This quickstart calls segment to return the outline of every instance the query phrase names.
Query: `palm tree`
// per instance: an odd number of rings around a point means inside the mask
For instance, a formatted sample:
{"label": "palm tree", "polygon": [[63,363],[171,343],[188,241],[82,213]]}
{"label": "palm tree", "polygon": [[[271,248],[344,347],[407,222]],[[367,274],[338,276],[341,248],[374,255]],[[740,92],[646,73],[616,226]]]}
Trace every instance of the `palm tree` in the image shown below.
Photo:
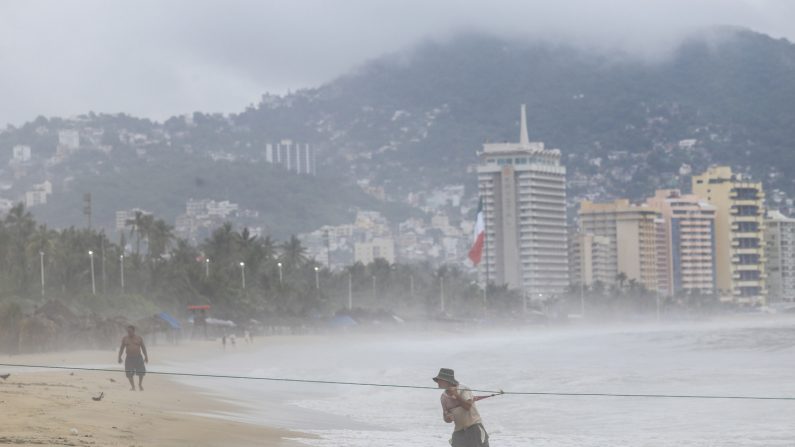
{"label": "palm tree", "polygon": [[146,220],[145,218],[146,214],[139,210],[136,210],[132,219],[126,220],[125,225],[131,227],[130,232],[131,237],[136,236],[136,249],[135,253],[137,257],[140,253],[140,243],[142,238],[145,237],[145,232]]}
{"label": "palm tree", "polygon": [[150,224],[146,222],[147,239],[149,243],[148,254],[151,259],[156,259],[162,257],[168,250],[174,238],[173,227],[169,225],[162,219],[157,219]]}
{"label": "palm tree", "polygon": [[28,285],[28,271],[29,261],[26,248],[29,240],[36,230],[36,223],[31,213],[26,210],[23,203],[19,203],[10,210],[6,216],[4,222],[4,227],[8,234],[10,244],[6,253],[6,266],[11,276],[10,278],[15,289],[21,293]]}
{"label": "palm tree", "polygon": [[233,261],[232,258],[236,251],[236,235],[230,222],[226,222],[213,231],[210,237],[204,243],[204,251],[211,260],[216,265]]}
{"label": "palm tree", "polygon": [[141,219],[139,232],[141,233],[143,238],[147,244],[147,255],[150,251],[151,237],[154,231],[155,221],[154,215],[149,214],[144,214]]}
{"label": "palm tree", "polygon": [[627,280],[628,276],[623,272],[619,272],[616,276],[615,278],[618,283],[619,290],[624,288],[624,284]]}
{"label": "palm tree", "polygon": [[286,267],[295,269],[303,265],[307,262],[306,250],[302,245],[300,240],[293,234],[290,239],[281,245],[281,259]]}
{"label": "palm tree", "polygon": [[88,250],[96,249],[96,234],[89,230],[83,229],[79,230],[71,227],[62,231],[58,234],[53,248],[51,278],[62,285],[63,289],[76,293],[86,288],[86,279],[90,273],[86,257]]}

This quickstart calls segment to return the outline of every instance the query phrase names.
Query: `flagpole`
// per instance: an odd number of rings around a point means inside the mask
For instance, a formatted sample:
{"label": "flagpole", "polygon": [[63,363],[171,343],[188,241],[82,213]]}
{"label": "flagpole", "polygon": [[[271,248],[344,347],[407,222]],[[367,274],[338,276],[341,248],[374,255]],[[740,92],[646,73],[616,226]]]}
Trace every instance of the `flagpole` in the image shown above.
{"label": "flagpole", "polygon": [[488,304],[488,295],[489,271],[489,256],[487,222],[486,205],[486,201],[481,197],[482,208],[484,225],[484,239],[485,263],[485,274],[484,289],[483,293],[484,297],[484,314],[486,313]]}

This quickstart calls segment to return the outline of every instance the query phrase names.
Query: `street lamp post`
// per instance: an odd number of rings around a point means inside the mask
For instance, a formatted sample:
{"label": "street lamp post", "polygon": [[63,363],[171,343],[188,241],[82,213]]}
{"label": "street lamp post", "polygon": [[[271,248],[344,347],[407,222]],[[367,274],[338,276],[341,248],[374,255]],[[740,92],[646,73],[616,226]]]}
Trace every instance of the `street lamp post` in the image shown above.
{"label": "street lamp post", "polygon": [[105,255],[104,238],[100,240],[101,244],[101,250],[100,254],[101,258],[101,270],[102,286],[102,290],[103,294],[107,294],[107,284],[105,263],[106,261]]}
{"label": "street lamp post", "polygon": [[660,295],[658,290],[655,290],[656,306],[656,319],[658,323],[660,320]]}
{"label": "street lamp post", "polygon": [[352,311],[352,273],[349,269],[348,274],[348,309]]}
{"label": "street lamp post", "polygon": [[315,275],[316,295],[316,299],[318,300],[320,299],[319,278],[319,267],[315,266],[314,269]]}
{"label": "street lamp post", "polygon": [[440,274],[440,309],[443,314],[445,311],[445,302],[444,281],[444,276]]}
{"label": "street lamp post", "polygon": [[206,279],[209,278],[209,272],[210,260],[211,259],[207,258],[205,260],[205,277]]}
{"label": "street lamp post", "polygon": [[241,277],[242,289],[245,289],[246,287],[245,276],[245,263],[241,261],[239,264],[241,269]]}
{"label": "street lamp post", "polygon": [[120,269],[120,278],[121,292],[124,293],[125,286],[124,267],[124,256],[122,253],[119,257]]}
{"label": "street lamp post", "polygon": [[585,308],[584,287],[584,281],[581,281],[580,285],[581,311],[581,317],[584,318],[585,316]]}
{"label": "street lamp post", "polygon": [[277,264],[279,276],[279,283],[281,287],[283,284],[283,270],[282,268],[283,266],[281,262],[278,262]]}
{"label": "street lamp post", "polygon": [[43,298],[45,295],[45,281],[44,274],[45,276],[44,269],[44,253],[43,251],[39,251],[40,258],[41,286],[41,294]]}
{"label": "street lamp post", "polygon": [[88,252],[90,259],[91,274],[92,290],[92,295],[96,295],[95,273],[94,268],[94,254],[92,250],[89,250]]}
{"label": "street lamp post", "polygon": [[373,275],[372,278],[372,292],[373,302],[375,303],[377,302],[377,298],[376,285],[377,280],[375,275]]}

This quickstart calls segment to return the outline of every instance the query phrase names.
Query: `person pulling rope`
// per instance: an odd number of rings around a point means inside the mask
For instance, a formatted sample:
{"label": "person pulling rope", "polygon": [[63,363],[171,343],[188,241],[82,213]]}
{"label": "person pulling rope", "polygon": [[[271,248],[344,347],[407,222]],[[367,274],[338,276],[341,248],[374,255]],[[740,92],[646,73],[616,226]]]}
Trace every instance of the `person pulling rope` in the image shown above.
{"label": "person pulling rope", "polygon": [[[450,443],[452,447],[489,447],[489,437],[484,427],[478,410],[475,404],[476,400],[469,388],[460,384],[455,378],[453,369],[441,368],[437,376],[433,378],[439,388],[445,390],[441,395],[441,404],[443,412],[443,420],[447,423],[454,423],[454,429]],[[496,392],[490,396],[481,396],[480,400],[500,394]]]}

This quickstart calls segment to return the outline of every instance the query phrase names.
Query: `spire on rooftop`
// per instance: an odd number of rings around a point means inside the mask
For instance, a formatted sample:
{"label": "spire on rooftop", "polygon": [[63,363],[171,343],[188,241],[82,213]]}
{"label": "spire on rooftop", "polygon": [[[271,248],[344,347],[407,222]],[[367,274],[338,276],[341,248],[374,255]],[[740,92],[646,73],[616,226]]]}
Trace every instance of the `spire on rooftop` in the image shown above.
{"label": "spire on rooftop", "polygon": [[521,125],[520,136],[520,145],[528,145],[529,142],[526,119],[526,108],[525,104],[521,104],[521,120],[520,127]]}

